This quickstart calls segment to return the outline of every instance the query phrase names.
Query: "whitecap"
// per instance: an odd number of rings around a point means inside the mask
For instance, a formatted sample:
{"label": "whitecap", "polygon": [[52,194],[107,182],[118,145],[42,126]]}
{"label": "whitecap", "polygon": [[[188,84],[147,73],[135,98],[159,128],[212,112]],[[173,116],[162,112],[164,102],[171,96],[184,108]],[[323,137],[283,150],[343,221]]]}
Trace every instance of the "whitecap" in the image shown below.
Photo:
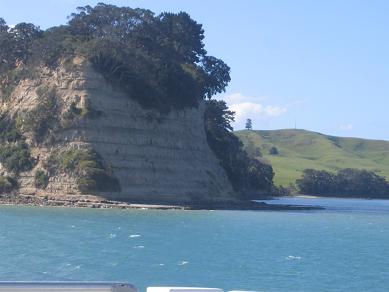
{"label": "whitecap", "polygon": [[81,269],[81,265],[78,265],[74,266],[68,265],[69,267],[69,271],[73,271],[80,270]]}
{"label": "whitecap", "polygon": [[129,238],[134,238],[141,237],[141,235],[137,234],[132,234],[134,235],[129,235]]}
{"label": "whitecap", "polygon": [[111,233],[109,236],[109,238],[115,238],[117,235],[115,233]]}
{"label": "whitecap", "polygon": [[179,265],[185,265],[189,263],[188,261],[181,261],[181,262],[177,264]]}
{"label": "whitecap", "polygon": [[288,255],[290,256],[286,257],[287,260],[301,260],[301,257],[299,256]]}
{"label": "whitecap", "polygon": [[145,247],[141,245],[133,247],[136,249],[142,249]]}

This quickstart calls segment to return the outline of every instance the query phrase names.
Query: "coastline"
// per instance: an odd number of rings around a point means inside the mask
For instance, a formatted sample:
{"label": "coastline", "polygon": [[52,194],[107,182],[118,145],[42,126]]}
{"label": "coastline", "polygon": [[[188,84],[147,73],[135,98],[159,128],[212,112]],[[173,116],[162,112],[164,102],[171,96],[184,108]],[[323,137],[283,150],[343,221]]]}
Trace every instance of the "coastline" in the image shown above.
{"label": "coastline", "polygon": [[0,197],[0,205],[13,206],[55,207],[78,208],[116,209],[160,210],[239,210],[278,211],[296,211],[319,210],[323,210],[323,207],[315,206],[311,206],[279,204],[270,204],[262,202],[244,201],[218,202],[202,202],[194,204],[170,203],[172,204],[148,203],[134,203],[118,201],[107,200],[92,196],[89,196],[84,198],[77,196],[71,199],[61,199],[54,197],[42,197],[34,195],[8,194],[2,194]]}

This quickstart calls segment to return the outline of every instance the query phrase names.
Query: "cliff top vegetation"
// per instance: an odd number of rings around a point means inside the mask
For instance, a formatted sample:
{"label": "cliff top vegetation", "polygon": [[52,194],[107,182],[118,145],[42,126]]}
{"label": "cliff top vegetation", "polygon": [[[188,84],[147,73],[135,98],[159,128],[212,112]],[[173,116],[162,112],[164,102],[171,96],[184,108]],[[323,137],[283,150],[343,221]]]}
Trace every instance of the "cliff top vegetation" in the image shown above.
{"label": "cliff top vegetation", "polygon": [[230,79],[230,68],[221,60],[208,54],[204,47],[204,29],[185,12],[155,14],[149,10],[115,6],[100,3],[94,7],[88,6],[77,8],[77,12],[70,14],[68,24],[42,30],[32,23],[20,23],[13,27],[8,26],[4,20],[0,18],[0,74],[3,80],[3,94],[16,82],[27,76],[31,76],[31,71],[25,74],[25,69],[43,66],[54,68],[68,58],[77,55],[85,56],[102,75],[111,83],[125,92],[144,106],[156,108],[162,111],[168,111],[172,108],[180,108],[197,105],[199,101],[224,91]]}

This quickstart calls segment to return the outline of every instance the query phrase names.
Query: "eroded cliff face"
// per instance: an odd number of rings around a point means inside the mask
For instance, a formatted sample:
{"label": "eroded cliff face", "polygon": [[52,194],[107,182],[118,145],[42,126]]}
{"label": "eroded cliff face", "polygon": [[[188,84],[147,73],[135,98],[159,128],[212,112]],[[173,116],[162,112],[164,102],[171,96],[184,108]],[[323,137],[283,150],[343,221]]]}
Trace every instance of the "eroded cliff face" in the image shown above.
{"label": "eroded cliff face", "polygon": [[[56,107],[51,114],[56,117],[49,130],[50,134],[44,141],[36,141],[28,132],[24,133],[36,163],[33,170],[19,173],[19,192],[40,195],[53,195],[64,197],[81,194],[76,182],[78,177],[74,174],[59,171],[49,176],[47,187],[43,189],[37,188],[34,179],[37,169],[47,170],[47,161],[50,155],[69,149],[84,149],[91,147],[100,155],[104,164],[119,182],[121,191],[111,192],[98,192],[97,195],[109,199],[118,200],[150,202],[186,202],[200,200],[233,200],[234,192],[224,170],[208,145],[204,128],[203,107],[180,110],[173,110],[168,114],[162,114],[157,111],[143,108],[136,102],[121,92],[113,89],[100,74],[96,73],[86,61],[75,59],[71,66],[61,66],[55,70],[42,69],[40,75],[34,79],[21,81],[8,99],[2,101],[0,110],[17,121],[22,120],[25,114],[35,109],[41,100],[36,88],[42,87],[55,89]],[[89,111],[87,115],[69,120],[66,115],[71,107],[84,111]]]}

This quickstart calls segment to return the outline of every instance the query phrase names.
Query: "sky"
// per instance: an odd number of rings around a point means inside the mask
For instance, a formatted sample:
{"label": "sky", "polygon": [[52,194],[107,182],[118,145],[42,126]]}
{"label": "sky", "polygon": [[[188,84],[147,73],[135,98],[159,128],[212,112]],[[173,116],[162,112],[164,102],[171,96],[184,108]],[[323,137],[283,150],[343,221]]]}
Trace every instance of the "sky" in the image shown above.
{"label": "sky", "polygon": [[[389,36],[389,1],[371,0],[367,1],[349,0],[277,0],[243,0],[239,1],[219,0],[116,0],[107,0],[103,2],[120,6],[148,8],[156,13],[166,11],[175,12],[186,11],[198,22],[204,25],[205,33],[205,45],[209,54],[222,59],[231,67],[231,81],[225,93],[216,97],[225,100],[236,115],[235,129],[243,129],[247,117],[252,119],[254,129],[273,129],[292,128],[305,129],[332,135],[389,140]],[[0,15],[11,25],[21,22],[32,22],[44,29],[66,23],[67,17],[77,6],[92,5],[102,1],[87,0],[12,0],[0,0]]]}

